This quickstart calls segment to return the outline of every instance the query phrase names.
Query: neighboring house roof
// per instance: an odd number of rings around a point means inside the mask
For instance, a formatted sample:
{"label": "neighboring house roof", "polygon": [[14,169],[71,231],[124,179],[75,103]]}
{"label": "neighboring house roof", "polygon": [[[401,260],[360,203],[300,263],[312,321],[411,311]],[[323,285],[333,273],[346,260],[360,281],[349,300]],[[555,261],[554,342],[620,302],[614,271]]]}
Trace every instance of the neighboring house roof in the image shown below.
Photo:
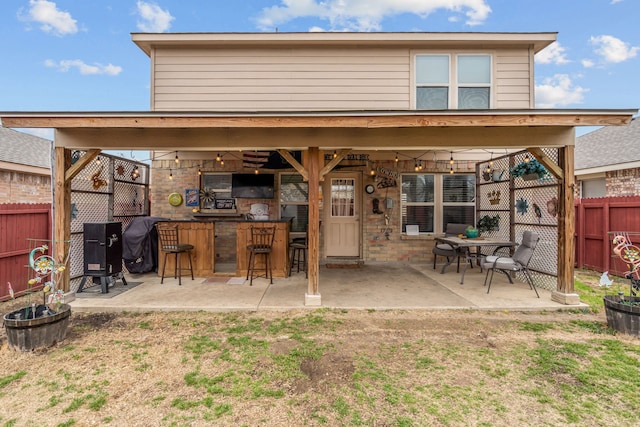
{"label": "neighboring house roof", "polygon": [[6,128],[0,127],[0,164],[5,163],[51,169],[51,141],[43,138]]}
{"label": "neighboring house roof", "polygon": [[575,169],[577,175],[640,167],[640,118],[635,118],[626,126],[607,126],[576,138],[575,155]]}

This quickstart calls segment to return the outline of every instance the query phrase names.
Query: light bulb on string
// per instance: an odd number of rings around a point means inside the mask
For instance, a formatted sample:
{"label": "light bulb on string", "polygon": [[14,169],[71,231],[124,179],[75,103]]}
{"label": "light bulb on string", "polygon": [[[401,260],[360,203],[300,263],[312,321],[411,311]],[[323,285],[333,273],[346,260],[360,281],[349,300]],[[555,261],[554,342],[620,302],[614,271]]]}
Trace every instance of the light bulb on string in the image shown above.
{"label": "light bulb on string", "polygon": [[220,162],[221,166],[224,166],[224,160],[221,158]]}
{"label": "light bulb on string", "polygon": [[259,171],[257,167],[254,171],[254,174],[257,174],[255,175],[259,174]]}
{"label": "light bulb on string", "polygon": [[396,154],[395,158],[395,162],[398,163],[399,161],[398,155]]}
{"label": "light bulb on string", "polygon": [[180,160],[178,156],[178,151],[176,151],[175,159],[175,163],[178,164],[179,164]]}
{"label": "light bulb on string", "polygon": [[454,172],[453,166],[452,165],[449,172],[451,174],[455,173]]}
{"label": "light bulb on string", "polygon": [[201,168],[198,168],[198,174],[199,176],[203,174],[202,173]]}
{"label": "light bulb on string", "polygon": [[338,151],[334,150],[333,157],[334,159],[337,158],[338,154],[337,156],[337,152]]}
{"label": "light bulb on string", "polygon": [[420,170],[419,169],[417,162],[414,162],[414,170],[416,171]]}
{"label": "light bulb on string", "polygon": [[172,180],[173,178],[172,170],[170,169],[169,179]]}
{"label": "light bulb on string", "polygon": [[451,151],[450,159],[449,161],[450,165],[453,165],[454,163],[453,155]]}
{"label": "light bulb on string", "polygon": [[101,165],[101,159],[99,155],[96,159],[96,163],[97,165]]}
{"label": "light bulb on string", "polygon": [[221,158],[220,153],[217,153],[216,160],[218,162],[222,161],[221,160]]}
{"label": "light bulb on string", "polygon": [[526,163],[530,162],[530,158],[528,154],[527,154],[524,159],[525,164]]}

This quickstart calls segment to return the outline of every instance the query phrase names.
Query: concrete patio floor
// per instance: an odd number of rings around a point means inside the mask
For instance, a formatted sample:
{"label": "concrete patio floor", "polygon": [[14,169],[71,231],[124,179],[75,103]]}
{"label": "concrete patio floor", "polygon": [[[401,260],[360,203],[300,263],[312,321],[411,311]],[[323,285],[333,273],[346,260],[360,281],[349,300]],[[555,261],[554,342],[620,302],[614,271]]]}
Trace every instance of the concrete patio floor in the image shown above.
{"label": "concrete patio floor", "polygon": [[[510,285],[504,275],[496,274],[489,295],[483,283],[485,275],[477,268],[467,269],[464,285],[459,283],[460,276],[452,265],[444,275],[427,264],[377,263],[367,263],[358,268],[329,268],[320,265],[319,292],[321,296],[321,307],[327,308],[384,310],[389,309],[420,309],[429,310],[460,309],[526,311],[552,311],[582,308],[587,305],[569,306],[552,301],[550,291],[539,288],[540,298],[524,283],[516,281]],[[100,285],[87,288],[70,303],[75,312],[162,311],[197,311],[226,312],[233,311],[286,310],[312,308],[304,305],[308,282],[303,272],[294,273],[289,278],[275,278],[271,286],[265,278],[254,279],[253,286],[249,286],[249,281],[237,280],[243,284],[229,284],[230,276],[216,276],[192,280],[188,277],[183,277],[181,287],[173,277],[165,278],[164,284],[160,284],[160,278],[154,273],[141,275],[125,274],[129,286],[125,287],[118,281],[110,287],[109,294],[100,294]]]}

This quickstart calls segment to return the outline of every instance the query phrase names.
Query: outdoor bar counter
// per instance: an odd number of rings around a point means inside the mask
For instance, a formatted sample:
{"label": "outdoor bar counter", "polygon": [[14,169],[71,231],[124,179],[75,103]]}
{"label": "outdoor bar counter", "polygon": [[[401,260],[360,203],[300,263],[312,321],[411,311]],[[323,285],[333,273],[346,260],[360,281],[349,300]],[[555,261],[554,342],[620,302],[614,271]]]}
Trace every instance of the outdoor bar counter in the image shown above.
{"label": "outdoor bar counter", "polygon": [[[236,245],[236,276],[246,276],[248,259],[246,247],[250,237],[250,227],[264,227],[275,226],[276,230],[271,258],[274,277],[288,277],[288,263],[290,219],[258,221],[249,220],[239,217],[202,217],[192,220],[174,220],[158,222],[158,225],[177,225],[180,242],[193,245],[194,249],[191,253],[194,277],[209,277],[215,275],[215,224],[219,222],[237,222]],[[175,264],[175,256],[171,255],[167,257],[167,265],[164,277],[170,277],[174,274]],[[164,256],[159,243],[158,248],[158,275],[161,275],[164,263]],[[183,268],[188,267],[188,259],[184,253],[181,262]],[[188,271],[183,270],[182,275],[189,275]],[[257,261],[262,262],[262,257]]]}

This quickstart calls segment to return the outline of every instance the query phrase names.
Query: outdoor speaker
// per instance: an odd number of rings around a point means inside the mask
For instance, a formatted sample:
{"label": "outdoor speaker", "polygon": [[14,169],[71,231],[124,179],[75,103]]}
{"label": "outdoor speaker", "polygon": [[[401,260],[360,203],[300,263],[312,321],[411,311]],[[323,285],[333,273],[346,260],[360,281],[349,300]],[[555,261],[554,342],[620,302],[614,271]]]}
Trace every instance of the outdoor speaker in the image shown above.
{"label": "outdoor speaker", "polygon": [[104,223],[84,223],[84,276],[110,276],[122,272],[122,226],[121,222],[108,222]]}

